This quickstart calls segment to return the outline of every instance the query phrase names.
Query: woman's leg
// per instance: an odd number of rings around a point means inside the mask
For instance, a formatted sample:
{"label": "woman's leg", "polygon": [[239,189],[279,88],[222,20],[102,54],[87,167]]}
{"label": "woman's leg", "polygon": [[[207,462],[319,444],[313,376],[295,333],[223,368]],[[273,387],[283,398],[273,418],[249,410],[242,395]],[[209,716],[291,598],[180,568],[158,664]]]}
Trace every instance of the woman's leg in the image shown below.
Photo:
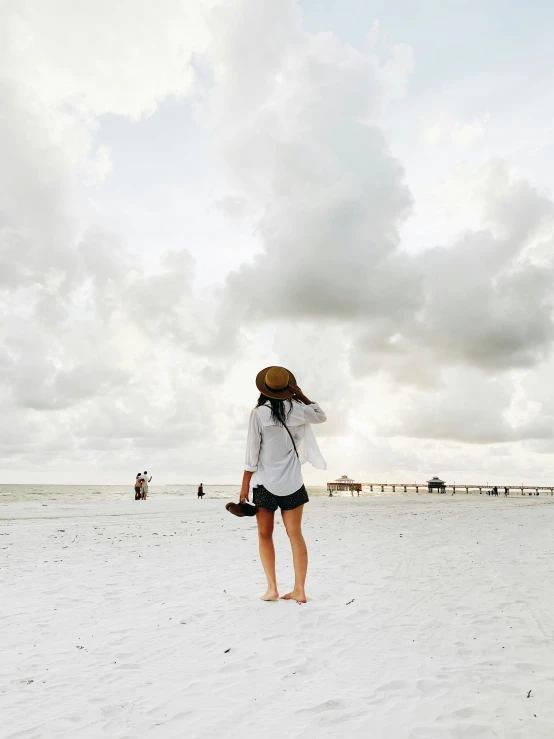
{"label": "woman's leg", "polygon": [[292,510],[282,510],[282,516],[285,527],[291,543],[295,576],[295,582],[293,591],[283,596],[283,599],[290,599],[305,603],[307,600],[305,592],[305,584],[308,562],[308,556],[306,544],[302,534],[301,525],[303,510],[303,504]]}
{"label": "woman's leg", "polygon": [[279,596],[277,588],[275,568],[275,553],[273,541],[274,512],[259,506],[256,517],[258,528],[260,557],[267,580],[268,586],[266,593],[262,596],[261,600],[276,600]]}

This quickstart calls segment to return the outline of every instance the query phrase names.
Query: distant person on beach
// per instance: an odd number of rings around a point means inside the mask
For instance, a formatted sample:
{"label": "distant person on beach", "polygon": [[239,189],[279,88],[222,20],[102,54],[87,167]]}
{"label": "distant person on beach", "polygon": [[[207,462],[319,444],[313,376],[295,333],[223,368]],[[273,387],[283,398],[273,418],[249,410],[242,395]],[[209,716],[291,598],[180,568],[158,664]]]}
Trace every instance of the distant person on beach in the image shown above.
{"label": "distant person on beach", "polygon": [[310,401],[297,385],[294,375],[283,367],[273,366],[258,372],[256,384],[260,394],[256,407],[250,415],[245,465],[240,495],[241,504],[248,501],[251,485],[254,505],[258,508],[256,515],[259,538],[259,553],[267,580],[267,590],[261,599],[265,601],[277,600],[279,596],[276,579],[273,535],[275,511],[279,508],[291,544],[295,577],[294,589],[281,598],[306,603],[305,583],[308,561],[307,549],[302,533],[301,525],[304,505],[309,499],[302,477],[301,464],[308,461],[317,469],[326,469],[326,464],[318,447],[311,425],[326,422],[326,415],[317,403]]}
{"label": "distant person on beach", "polygon": [[135,500],[140,500],[141,498],[141,489],[142,485],[141,474],[139,471],[136,476],[134,488],[135,494]]}
{"label": "distant person on beach", "polygon": [[198,499],[202,500],[205,494],[203,490],[203,485],[202,482],[198,488]]}
{"label": "distant person on beach", "polygon": [[145,500],[147,496],[148,492],[148,484],[152,479],[152,474],[149,478],[146,470],[140,477],[142,483],[141,487],[142,495],[142,499]]}

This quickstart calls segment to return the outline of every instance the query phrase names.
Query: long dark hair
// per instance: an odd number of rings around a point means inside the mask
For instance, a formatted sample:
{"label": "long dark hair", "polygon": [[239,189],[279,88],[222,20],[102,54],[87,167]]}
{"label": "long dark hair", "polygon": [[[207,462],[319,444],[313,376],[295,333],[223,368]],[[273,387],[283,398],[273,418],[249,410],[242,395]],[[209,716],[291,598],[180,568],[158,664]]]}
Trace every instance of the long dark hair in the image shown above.
{"label": "long dark hair", "polygon": [[292,401],[288,399],[288,409],[286,408],[284,400],[270,398],[264,394],[260,394],[256,407],[260,407],[265,405],[271,407],[271,416],[274,422],[279,425],[285,425],[292,410]]}

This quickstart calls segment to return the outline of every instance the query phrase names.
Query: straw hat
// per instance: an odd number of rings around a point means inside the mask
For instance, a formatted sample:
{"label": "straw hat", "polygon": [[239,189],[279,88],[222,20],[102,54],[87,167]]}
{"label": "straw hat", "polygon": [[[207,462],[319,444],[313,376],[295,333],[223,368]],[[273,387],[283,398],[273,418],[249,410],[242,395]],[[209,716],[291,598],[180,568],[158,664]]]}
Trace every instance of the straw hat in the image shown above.
{"label": "straw hat", "polygon": [[263,394],[270,398],[279,399],[290,399],[294,393],[290,390],[289,385],[296,385],[296,380],[292,372],[282,367],[276,366],[270,366],[259,372],[256,378],[256,384],[259,391]]}

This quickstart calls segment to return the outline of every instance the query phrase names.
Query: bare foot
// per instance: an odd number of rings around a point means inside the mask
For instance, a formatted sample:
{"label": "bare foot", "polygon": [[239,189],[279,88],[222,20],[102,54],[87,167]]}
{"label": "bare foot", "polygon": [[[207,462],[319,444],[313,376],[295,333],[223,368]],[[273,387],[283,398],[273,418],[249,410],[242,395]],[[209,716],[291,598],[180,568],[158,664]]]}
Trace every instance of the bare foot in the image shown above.
{"label": "bare foot", "polygon": [[277,589],[273,589],[269,588],[268,589],[264,595],[259,598],[263,601],[275,601],[279,599],[279,595]]}
{"label": "bare foot", "polygon": [[293,591],[282,596],[281,595],[281,599],[290,600],[294,600],[299,603],[307,603],[307,598],[305,592],[293,590]]}

